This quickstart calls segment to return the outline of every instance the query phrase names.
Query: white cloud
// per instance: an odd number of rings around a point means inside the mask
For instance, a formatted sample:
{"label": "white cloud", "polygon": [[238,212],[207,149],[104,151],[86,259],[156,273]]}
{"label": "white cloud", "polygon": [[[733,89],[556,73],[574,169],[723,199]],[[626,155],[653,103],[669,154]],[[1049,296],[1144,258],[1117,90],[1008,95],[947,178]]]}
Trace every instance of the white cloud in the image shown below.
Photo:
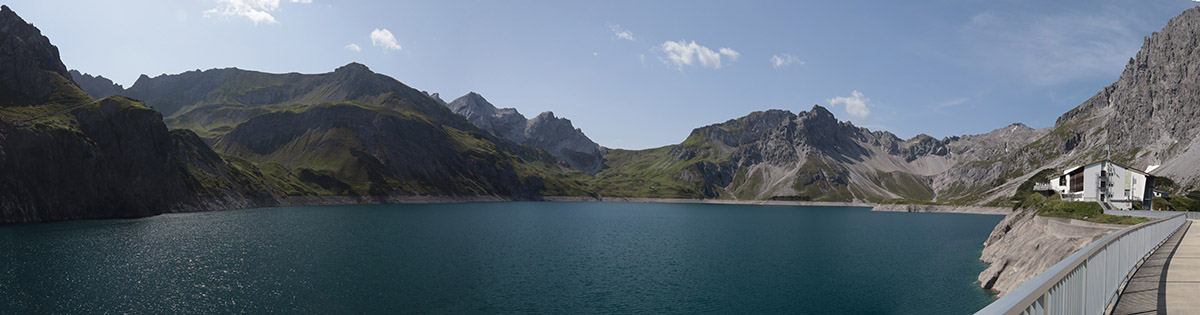
{"label": "white cloud", "polygon": [[626,29],[622,29],[619,25],[612,25],[608,27],[613,32],[617,39],[622,39],[631,41],[635,41],[636,39],[632,33],[632,32]]}
{"label": "white cloud", "polygon": [[345,46],[345,49],[355,52],[360,52],[361,50],[361,49],[357,44],[353,44],[353,43]]}
{"label": "white cloud", "polygon": [[788,53],[787,53],[773,55],[770,59],[771,63],[775,69],[779,69],[788,66],[792,64],[797,64],[801,65],[805,64],[805,62],[794,56]]}
{"label": "white cloud", "polygon": [[840,104],[845,106],[845,110],[849,115],[863,119],[870,115],[870,111],[869,106],[872,106],[869,99],[864,96],[860,91],[853,90],[850,97],[836,97],[827,100],[831,106]]}
{"label": "white cloud", "polygon": [[[279,9],[280,5],[280,0],[216,0],[217,7],[204,11],[203,17],[210,18],[215,16],[226,17],[244,17],[249,19],[256,24],[262,23],[271,24],[277,24],[278,20],[270,13]],[[293,3],[311,3],[313,0],[289,0]]]}
{"label": "white cloud", "polygon": [[234,16],[239,16],[248,18],[256,24],[261,23],[274,24],[279,22],[269,13],[279,8],[279,0],[217,0],[217,7],[204,12],[204,17],[221,16],[225,17]]}
{"label": "white cloud", "polygon": [[728,48],[720,48],[718,52],[722,55],[728,56],[729,57],[731,61],[735,61],[740,57],[740,53],[732,49]]}
{"label": "white cloud", "polygon": [[375,29],[371,32],[370,36],[373,46],[378,46],[388,50],[402,50],[402,48],[397,42],[396,38],[389,30],[385,29]]}
{"label": "white cloud", "polygon": [[598,52],[593,52],[593,56],[598,56]]}
{"label": "white cloud", "polygon": [[727,57],[731,61],[735,61],[741,54],[731,48],[721,48],[716,51],[697,44],[693,41],[689,42],[679,41],[666,41],[659,48],[667,55],[666,59],[662,59],[663,63],[681,69],[685,67],[697,66],[715,69],[720,69],[722,66],[722,57]]}

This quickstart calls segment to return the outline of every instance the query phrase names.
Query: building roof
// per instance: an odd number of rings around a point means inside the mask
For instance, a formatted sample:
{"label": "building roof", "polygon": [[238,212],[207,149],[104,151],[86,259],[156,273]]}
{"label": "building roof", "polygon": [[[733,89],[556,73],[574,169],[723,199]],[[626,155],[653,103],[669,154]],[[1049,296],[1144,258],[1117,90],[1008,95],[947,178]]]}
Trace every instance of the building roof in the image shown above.
{"label": "building roof", "polygon": [[1118,163],[1106,159],[1102,159],[1081,165],[1069,168],[1062,173],[1065,174],[1069,174],[1079,169],[1099,163],[1103,162],[1107,162],[1123,168],[1132,172],[1141,174],[1145,176],[1153,177],[1155,176],[1146,172]]}

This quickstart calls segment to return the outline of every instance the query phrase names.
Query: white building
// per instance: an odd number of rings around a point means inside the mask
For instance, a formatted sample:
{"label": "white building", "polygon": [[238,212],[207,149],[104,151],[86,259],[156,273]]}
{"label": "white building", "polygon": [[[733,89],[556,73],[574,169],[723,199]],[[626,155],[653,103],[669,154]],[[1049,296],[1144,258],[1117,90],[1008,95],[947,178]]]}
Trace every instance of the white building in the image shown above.
{"label": "white building", "polygon": [[1133,209],[1137,203],[1141,209],[1151,210],[1151,203],[1154,196],[1154,175],[1107,160],[1102,160],[1083,165],[1070,168],[1064,171],[1060,177],[1051,180],[1050,187],[1061,196],[1063,200],[1075,201],[1099,202],[1107,208],[1127,210]]}

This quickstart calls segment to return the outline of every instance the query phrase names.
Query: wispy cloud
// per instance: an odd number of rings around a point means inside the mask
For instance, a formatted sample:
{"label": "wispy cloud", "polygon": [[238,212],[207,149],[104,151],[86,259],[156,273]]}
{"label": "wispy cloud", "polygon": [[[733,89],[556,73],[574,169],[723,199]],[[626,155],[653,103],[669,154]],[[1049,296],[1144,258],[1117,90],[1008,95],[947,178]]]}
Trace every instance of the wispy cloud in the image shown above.
{"label": "wispy cloud", "polygon": [[960,29],[962,39],[971,53],[970,60],[964,61],[995,71],[1012,73],[1036,86],[1051,86],[1075,80],[1111,74],[1120,70],[1137,51],[1141,42],[1128,40],[1139,37],[1145,21],[1116,7],[1103,7],[1097,12],[1071,12],[1052,14],[1007,13],[985,12],[976,15]]}
{"label": "wispy cloud", "polygon": [[619,25],[610,25],[609,28],[613,32],[616,39],[620,39],[632,41],[636,40],[632,32],[626,29],[622,29]]}
{"label": "wispy cloud", "polygon": [[925,107],[937,112],[944,113],[944,109],[950,108],[957,107],[967,103],[971,99],[963,97],[954,98],[945,100],[931,104]]}
{"label": "wispy cloud", "polygon": [[775,69],[778,69],[786,67],[792,64],[797,64],[801,65],[805,64],[805,62],[794,56],[789,53],[783,53],[774,55],[770,59],[771,63]]}
{"label": "wispy cloud", "polygon": [[361,52],[361,48],[356,44],[352,44],[345,45],[345,49],[355,52]]}
{"label": "wispy cloud", "polygon": [[[280,0],[217,0],[217,6],[204,12],[203,16],[207,18],[215,17],[244,17],[249,19],[256,24],[262,23],[271,24],[277,24],[278,20],[270,13],[279,9],[280,5]],[[292,3],[311,3],[312,0],[291,0]]]}
{"label": "wispy cloud", "polygon": [[854,89],[849,97],[838,96],[827,100],[831,106],[844,105],[846,111],[849,115],[863,119],[869,116],[871,112],[869,107],[874,105],[860,92]]}
{"label": "wispy cloud", "polygon": [[723,65],[722,61],[723,57],[727,58],[731,61],[736,61],[740,55],[740,53],[730,48],[720,48],[715,51],[707,47],[699,45],[693,41],[689,42],[683,41],[666,41],[659,48],[662,52],[666,54],[666,58],[661,60],[663,63],[678,69],[689,67],[697,66],[714,69],[720,69]]}
{"label": "wispy cloud", "polygon": [[402,50],[402,46],[398,44],[394,35],[388,29],[377,29],[379,28],[373,30],[370,34],[372,45],[384,48],[386,50]]}

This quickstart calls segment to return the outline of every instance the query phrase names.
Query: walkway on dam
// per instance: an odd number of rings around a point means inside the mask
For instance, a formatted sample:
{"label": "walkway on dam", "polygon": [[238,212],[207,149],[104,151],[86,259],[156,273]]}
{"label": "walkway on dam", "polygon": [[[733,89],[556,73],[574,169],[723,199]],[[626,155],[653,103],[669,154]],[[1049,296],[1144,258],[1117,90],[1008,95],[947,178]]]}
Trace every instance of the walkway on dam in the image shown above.
{"label": "walkway on dam", "polygon": [[1173,235],[1140,266],[1126,286],[1113,309],[1113,314],[1200,314],[1200,229],[1193,229],[1200,220],[1192,219]]}

